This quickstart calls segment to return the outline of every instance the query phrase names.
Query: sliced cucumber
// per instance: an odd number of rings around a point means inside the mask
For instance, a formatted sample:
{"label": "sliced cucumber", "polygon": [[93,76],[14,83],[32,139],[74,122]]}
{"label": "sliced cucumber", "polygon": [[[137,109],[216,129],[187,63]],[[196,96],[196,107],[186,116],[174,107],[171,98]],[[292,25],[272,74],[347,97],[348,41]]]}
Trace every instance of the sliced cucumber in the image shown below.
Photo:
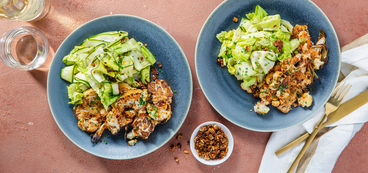
{"label": "sliced cucumber", "polygon": [[267,58],[264,56],[265,57],[260,57],[259,63],[264,72],[264,74],[267,74],[271,68],[275,65],[275,61],[272,61]]}
{"label": "sliced cucumber", "polygon": [[142,52],[147,59],[151,64],[152,66],[156,61],[156,60],[154,56],[155,55],[151,55],[153,54],[144,46],[140,46]]}
{"label": "sliced cucumber", "polygon": [[256,76],[257,78],[257,82],[260,83],[264,80],[265,76],[265,74],[257,74]]}
{"label": "sliced cucumber", "polygon": [[74,65],[70,66],[68,66],[64,67],[61,71],[61,78],[71,83],[73,82],[74,74],[74,70],[76,66]]}
{"label": "sliced cucumber", "polygon": [[106,32],[95,35],[89,38],[92,38],[90,39],[101,40],[107,42],[113,42],[118,39],[122,36],[128,36],[128,33],[126,32],[112,31],[108,31],[110,32]]}
{"label": "sliced cucumber", "polygon": [[88,90],[86,89],[90,88],[90,86],[83,83],[82,82],[79,86],[79,88],[83,91]]}
{"label": "sliced cucumber", "polygon": [[257,32],[248,34],[242,36],[241,38],[245,39],[254,38],[262,38],[266,36],[271,35],[269,33],[264,31],[259,31],[261,32]]}
{"label": "sliced cucumber", "polygon": [[114,41],[110,43],[107,47],[108,48],[116,44],[120,44],[117,42],[120,42],[124,37],[128,37],[128,33],[121,35]]}
{"label": "sliced cucumber", "polygon": [[253,69],[258,69],[259,65],[258,60],[259,62],[259,57],[257,53],[256,52],[255,50],[251,55],[250,58]]}
{"label": "sliced cucumber", "polygon": [[117,83],[113,83],[111,84],[112,86],[112,90],[114,95],[119,95],[119,88]]}
{"label": "sliced cucumber", "polygon": [[84,74],[80,72],[78,73],[74,76],[74,78],[73,82],[76,83],[76,82],[81,83],[85,85],[89,88],[90,86],[86,77],[85,74]]}
{"label": "sliced cucumber", "polygon": [[245,61],[247,62],[242,62],[238,64],[235,65],[235,69],[236,69],[235,75],[238,80],[242,80],[249,77],[253,76],[258,73],[254,70],[253,69],[251,64],[250,61]]}
{"label": "sliced cucumber", "polygon": [[140,47],[137,42],[134,38],[130,38],[132,39],[129,39],[126,43],[130,45],[131,45],[130,49],[138,49],[138,51]]}
{"label": "sliced cucumber", "polygon": [[71,52],[71,54],[85,54],[83,53],[90,54],[88,52],[92,50],[94,48],[92,47],[88,47],[80,46],[76,46],[74,50],[74,51]]}
{"label": "sliced cucumber", "polygon": [[128,75],[123,74],[121,75],[117,75],[116,78],[118,82],[122,82],[129,77],[128,76]]}
{"label": "sliced cucumber", "polygon": [[100,44],[106,44],[110,43],[105,41],[89,38],[87,38],[81,45],[81,46],[88,47],[92,47],[96,46]]}
{"label": "sliced cucumber", "polygon": [[283,25],[282,24],[280,28],[281,30],[281,31],[285,32],[289,32],[287,28]]}
{"label": "sliced cucumber", "polygon": [[77,73],[75,76],[75,80],[80,81],[87,81],[86,76],[81,72]]}
{"label": "sliced cucumber", "polygon": [[[264,74],[265,75],[266,74],[263,69],[262,69],[260,65],[259,65],[258,69],[255,70],[258,71],[258,74]],[[259,63],[258,62],[258,64],[259,64]]]}
{"label": "sliced cucumber", "polygon": [[[91,76],[99,83],[100,83],[106,80],[104,76],[102,71],[106,69],[103,68],[103,66],[99,60],[97,60],[93,62],[97,64],[96,65],[94,68],[91,68],[90,73]],[[100,69],[102,68],[103,70]]]}
{"label": "sliced cucumber", "polygon": [[76,46],[71,53],[64,57],[62,61],[67,65],[70,65],[77,64],[85,59],[89,53],[90,50],[94,48],[92,47],[86,47]]}
{"label": "sliced cucumber", "polygon": [[88,83],[89,83],[89,84],[93,89],[94,90],[98,93],[100,92],[101,84],[97,81],[96,80],[92,75],[92,70],[94,69],[90,68],[89,68],[85,75]]}
{"label": "sliced cucumber", "polygon": [[136,68],[139,72],[140,71],[144,68],[151,65],[151,64],[145,57],[140,50],[134,49],[135,50],[131,50],[130,55],[129,55],[132,60],[134,64],[135,70]]}
{"label": "sliced cucumber", "polygon": [[232,39],[233,42],[237,42],[241,36],[243,32],[242,31],[240,27],[238,27],[234,32]]}
{"label": "sliced cucumber", "polygon": [[298,38],[294,38],[296,39],[292,39],[290,42],[290,43],[292,47],[292,51],[293,51],[297,48],[299,47],[300,43]]}
{"label": "sliced cucumber", "polygon": [[96,46],[92,52],[86,57],[85,61],[85,65],[89,66],[98,54],[100,54],[104,52],[103,48],[104,47],[102,46],[106,44],[99,44],[101,45]]}
{"label": "sliced cucumber", "polygon": [[130,59],[131,58],[127,56],[123,58],[122,63],[121,73],[126,76],[123,76],[124,78],[131,77],[137,72],[134,68],[133,63],[134,62]]}
{"label": "sliced cucumber", "polygon": [[108,67],[115,71],[119,71],[119,66],[114,63],[115,62],[108,60],[110,59],[104,58],[101,59],[103,64]]}
{"label": "sliced cucumber", "polygon": [[271,52],[268,51],[266,54],[266,58],[272,61],[276,61],[278,57],[278,54]]}
{"label": "sliced cucumber", "polygon": [[287,28],[290,33],[293,31],[293,26],[290,24],[291,23],[286,20],[282,20],[282,25],[283,25]]}
{"label": "sliced cucumber", "polygon": [[102,75],[104,74],[96,70],[92,70],[91,73],[91,74],[95,80],[99,83],[101,83],[106,80],[104,76]]}

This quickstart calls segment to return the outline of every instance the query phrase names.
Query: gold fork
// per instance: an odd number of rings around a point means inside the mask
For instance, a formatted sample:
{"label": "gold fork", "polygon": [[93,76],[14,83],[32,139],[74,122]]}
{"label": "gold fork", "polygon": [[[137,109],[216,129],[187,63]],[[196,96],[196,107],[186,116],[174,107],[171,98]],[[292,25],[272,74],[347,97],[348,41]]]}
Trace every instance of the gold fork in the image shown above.
{"label": "gold fork", "polygon": [[[329,114],[337,110],[337,109],[341,104],[343,100],[349,91],[351,87],[351,85],[347,84],[346,86],[344,81],[344,83],[339,89],[339,87],[341,83],[337,86],[335,88],[332,94],[332,95],[328,101],[325,106],[325,114],[308,138],[303,147],[296,158],[291,166],[288,171],[288,173],[292,173],[295,168],[304,154],[307,149],[311,143],[318,132],[321,128],[321,126],[326,119],[327,119]],[[348,89],[345,93],[345,91],[348,87]],[[337,88],[339,90],[336,92]],[[343,89],[342,91],[340,90]]]}

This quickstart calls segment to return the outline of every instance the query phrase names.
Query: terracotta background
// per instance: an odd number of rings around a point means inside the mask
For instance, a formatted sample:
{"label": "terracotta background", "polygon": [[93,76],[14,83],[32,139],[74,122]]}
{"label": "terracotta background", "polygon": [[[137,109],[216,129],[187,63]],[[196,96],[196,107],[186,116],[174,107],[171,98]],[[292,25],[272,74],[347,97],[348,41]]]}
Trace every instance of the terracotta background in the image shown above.
{"label": "terracotta background", "polygon": [[[37,70],[26,72],[13,69],[0,62],[0,172],[141,172],[227,172],[257,172],[260,164],[265,147],[271,133],[256,132],[240,128],[226,120],[213,109],[203,94],[196,78],[194,59],[196,40],[203,24],[210,14],[223,0],[127,0],[123,1],[115,0],[54,0],[49,13],[45,18],[37,22],[0,21],[0,35],[16,26],[29,25],[39,28],[47,37],[51,45],[52,52],[56,51],[63,40],[75,29],[87,21],[102,16],[112,14],[129,14],[145,18],[154,22],[170,33],[179,43],[186,55],[192,70],[193,80],[193,98],[190,111],[179,133],[183,133],[183,138],[179,141],[174,138],[161,148],[152,153],[137,159],[117,161],[100,158],[85,152],[68,140],[58,127],[51,114],[48,104],[46,90],[48,67],[47,63]],[[218,166],[206,166],[198,162],[190,153],[185,160],[183,149],[190,149],[185,143],[197,125],[210,120],[218,121],[226,125],[233,133],[235,140],[235,149],[229,160]],[[368,33],[368,0],[313,0],[325,13],[329,18],[337,31],[341,47]],[[332,172],[368,172],[368,128],[366,124],[356,135],[340,156]],[[181,150],[170,151],[169,146],[180,141],[183,146]],[[174,161],[174,157],[179,157],[179,164]],[[48,58],[48,64],[52,58],[52,53]]]}

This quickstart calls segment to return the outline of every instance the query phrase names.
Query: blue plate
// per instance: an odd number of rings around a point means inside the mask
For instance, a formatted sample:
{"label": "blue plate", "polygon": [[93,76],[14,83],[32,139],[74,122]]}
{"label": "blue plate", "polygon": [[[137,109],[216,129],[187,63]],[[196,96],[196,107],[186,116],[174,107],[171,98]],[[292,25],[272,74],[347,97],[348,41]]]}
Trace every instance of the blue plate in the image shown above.
{"label": "blue plate", "polygon": [[[313,116],[317,110],[321,109],[327,101],[337,81],[340,68],[340,48],[337,36],[331,23],[327,17],[313,2],[306,0],[226,0],[214,10],[205,23],[198,37],[195,54],[195,65],[198,79],[201,87],[206,97],[218,113],[233,123],[241,127],[256,131],[276,131],[300,124],[304,122]],[[329,60],[327,65],[317,72],[321,82],[315,81],[312,86],[311,93],[314,99],[312,107],[304,108],[298,107],[285,114],[272,106],[270,112],[265,115],[260,115],[250,111],[259,99],[241,89],[239,81],[228,73],[227,68],[223,68],[216,63],[221,44],[215,36],[222,31],[226,31],[237,28],[239,24],[232,21],[233,17],[239,18],[244,17],[246,13],[254,12],[256,4],[263,8],[271,15],[276,14],[280,14],[282,19],[288,20],[292,25],[301,24],[307,24],[313,43],[317,41],[319,30],[324,29],[327,39],[326,44],[329,49]]]}
{"label": "blue plate", "polygon": [[[179,129],[184,121],[188,113],[192,97],[192,80],[190,68],[187,60],[182,50],[175,40],[163,29],[157,25],[147,20],[138,17],[126,15],[111,15],[98,18],[88,22],[78,28],[65,39],[58,49],[51,64],[48,76],[47,87],[47,92],[50,109],[57,124],[64,134],[75,144],[82,149],[94,155],[105,158],[112,159],[127,159],[136,158],[145,155],[154,151],[162,146],[172,138]],[[105,131],[102,143],[93,144],[88,133],[80,130],[77,125],[77,120],[73,111],[73,106],[68,104],[67,87],[70,84],[60,78],[61,69],[66,65],[62,62],[62,58],[66,55],[76,46],[82,43],[86,38],[102,32],[111,31],[117,31],[119,30],[127,31],[130,37],[134,36],[136,40],[147,44],[147,48],[156,56],[157,62],[162,62],[162,69],[163,73],[159,73],[159,79],[164,79],[168,83],[172,90],[177,90],[174,94],[172,106],[172,117],[167,123],[157,126],[154,132],[145,140],[139,139],[135,146],[128,146],[124,137],[124,130],[120,131],[118,135],[105,136],[112,133]]]}

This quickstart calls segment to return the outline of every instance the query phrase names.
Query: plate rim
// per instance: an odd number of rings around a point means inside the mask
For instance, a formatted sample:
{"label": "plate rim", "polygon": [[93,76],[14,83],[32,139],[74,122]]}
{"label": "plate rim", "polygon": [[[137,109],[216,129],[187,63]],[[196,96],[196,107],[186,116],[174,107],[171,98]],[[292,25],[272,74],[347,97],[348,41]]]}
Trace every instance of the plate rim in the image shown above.
{"label": "plate rim", "polygon": [[[66,137],[74,144],[86,152],[99,157],[107,159],[116,160],[125,160],[138,158],[149,154],[157,150],[167,143],[179,130],[182,126],[188,115],[191,105],[192,98],[193,92],[193,79],[189,63],[184,52],[179,44],[171,34],[167,31],[157,24],[147,19],[138,16],[126,14],[114,14],[110,15],[107,15],[95,18],[88,21],[84,23],[72,31],[63,41],[59,46],[56,51],[50,64],[49,70],[47,77],[47,99],[50,110],[55,122]],[[55,116],[55,114],[50,102],[50,85],[50,69],[56,62],[55,55],[59,54],[60,48],[59,50],[60,46],[64,44],[74,33],[82,27],[98,20],[102,20],[106,18],[110,18],[111,17],[119,17],[123,18],[128,17],[133,18],[136,20],[141,20],[150,24],[156,27],[171,39],[179,49],[179,53],[181,53],[185,61],[184,61],[189,73],[189,93],[188,105],[183,115],[185,115],[180,122],[180,126],[175,129],[172,137],[167,139],[163,140],[164,142],[159,145],[156,145],[156,147],[137,155],[125,157],[110,157],[96,153],[87,149],[73,140],[64,130],[59,123],[59,122]]]}
{"label": "plate rim", "polygon": [[[305,122],[314,116],[316,112],[320,111],[323,107],[324,106],[321,106],[313,112],[304,120],[296,124],[285,127],[268,130],[253,128],[240,124],[232,120],[226,116],[219,109],[215,107],[214,103],[210,100],[208,94],[205,90],[201,81],[200,78],[198,71],[198,65],[197,61],[198,57],[198,51],[199,43],[202,37],[203,37],[203,33],[205,28],[210,22],[210,20],[221,7],[233,0],[226,0],[221,3],[214,9],[206,20],[201,29],[199,35],[198,33],[195,51],[195,66],[196,76],[198,80],[198,82],[207,100],[216,111],[223,117],[232,123],[240,127],[250,130],[260,132],[273,132],[278,131],[297,126]],[[334,36],[337,41],[337,48],[338,53],[337,57],[339,62],[337,70],[338,70],[337,74],[341,73],[340,72],[341,64],[341,51],[338,37],[334,28],[331,22],[327,16],[315,3],[310,0],[303,0],[310,3],[311,3],[312,6],[321,13],[328,23],[327,24],[331,27],[334,34]],[[333,90],[331,90],[329,94],[329,97],[327,97],[322,101],[323,105],[327,102]],[[334,87],[335,87],[338,80],[339,75],[336,75],[334,80]]]}

